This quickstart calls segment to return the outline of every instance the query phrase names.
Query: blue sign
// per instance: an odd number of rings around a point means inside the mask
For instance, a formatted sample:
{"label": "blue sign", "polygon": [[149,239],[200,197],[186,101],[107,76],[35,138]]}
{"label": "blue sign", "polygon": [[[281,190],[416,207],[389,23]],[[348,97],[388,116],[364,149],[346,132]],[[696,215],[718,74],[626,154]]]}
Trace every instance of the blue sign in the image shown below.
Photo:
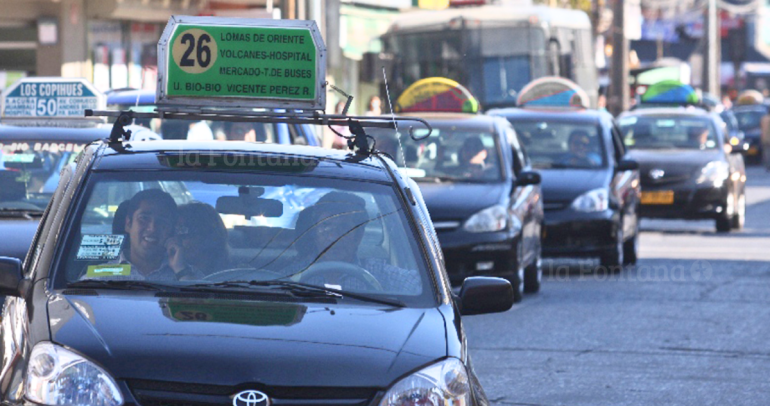
{"label": "blue sign", "polygon": [[8,118],[32,118],[36,117],[45,118],[76,117],[83,118],[86,109],[103,109],[105,105],[105,96],[84,79],[54,78],[24,78],[9,88],[3,93],[2,102],[2,116]]}

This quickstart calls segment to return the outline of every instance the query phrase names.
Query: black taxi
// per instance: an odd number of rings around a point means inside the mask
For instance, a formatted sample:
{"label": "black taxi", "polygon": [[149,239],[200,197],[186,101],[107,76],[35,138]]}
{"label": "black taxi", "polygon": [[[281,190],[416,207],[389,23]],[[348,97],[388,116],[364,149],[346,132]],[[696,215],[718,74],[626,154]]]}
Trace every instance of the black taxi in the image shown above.
{"label": "black taxi", "polygon": [[[86,111],[88,115],[116,117],[109,139],[90,143],[63,170],[25,260],[0,257],[0,293],[6,294],[0,332],[0,402],[4,405],[201,405],[265,406],[274,405],[485,405],[489,404],[472,366],[461,316],[509,310],[513,303],[513,290],[508,280],[486,277],[467,278],[458,294],[452,292],[437,237],[419,188],[371,144],[367,129],[393,125],[377,118],[330,116],[321,109],[285,117],[246,106],[275,103],[283,93],[245,99],[235,91],[214,98],[198,95],[179,96],[152,113]],[[351,127],[353,152],[240,141],[225,142],[178,140],[136,141],[126,127],[134,118],[158,118],[170,119],[222,119],[233,122],[288,122]],[[159,60],[175,64],[176,72],[164,66],[163,80],[187,80],[180,68],[186,67],[183,38],[213,47],[220,31],[251,38],[301,36],[293,47],[307,53],[310,67],[322,60],[323,44],[314,21],[283,21],[173,16],[160,42]],[[282,100],[280,106],[323,106],[323,96],[309,101]],[[228,98],[241,109],[211,107]],[[428,124],[422,119],[400,118],[420,126]],[[325,70],[317,69],[315,77],[323,82]],[[221,71],[210,59],[212,76]]]}
{"label": "black taxi", "polygon": [[[543,211],[539,174],[532,171],[530,162],[512,126],[504,119],[462,110],[474,101],[464,88],[446,78],[428,78],[417,82],[407,89],[396,102],[396,110],[407,116],[420,117],[430,123],[432,130],[411,130],[407,123],[400,124],[399,131],[377,129],[371,132],[382,150],[391,152],[402,173],[416,181],[422,191],[443,251],[450,280],[459,285],[466,276],[491,275],[507,278],[514,287],[515,300],[520,301],[524,293],[535,293],[539,291],[542,279],[541,238]],[[443,90],[442,83],[458,94],[467,94],[469,98],[446,98],[447,92],[425,90],[427,86]],[[415,88],[420,96],[412,96]]]}
{"label": "black taxi", "polygon": [[581,98],[582,90],[572,83],[560,78],[542,78],[525,87],[519,95],[519,108],[489,110],[488,114],[502,116],[512,123],[535,168],[541,175],[545,214],[545,225],[543,241],[543,254],[550,257],[599,257],[601,265],[609,270],[618,271],[622,266],[636,262],[639,236],[638,211],[640,188],[637,162],[629,159],[612,116],[605,112],[587,109],[587,96]]}

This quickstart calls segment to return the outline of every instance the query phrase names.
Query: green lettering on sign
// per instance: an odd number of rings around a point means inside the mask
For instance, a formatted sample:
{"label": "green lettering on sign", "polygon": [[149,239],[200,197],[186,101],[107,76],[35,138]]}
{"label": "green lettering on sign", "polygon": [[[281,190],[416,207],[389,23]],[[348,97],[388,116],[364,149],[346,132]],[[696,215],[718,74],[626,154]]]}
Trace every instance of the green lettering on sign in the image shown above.
{"label": "green lettering on sign", "polygon": [[246,27],[178,24],[169,41],[167,84],[166,93],[169,97],[217,97],[258,98],[282,100],[314,100],[316,96],[316,68],[318,59],[317,50],[310,30],[299,28]]}

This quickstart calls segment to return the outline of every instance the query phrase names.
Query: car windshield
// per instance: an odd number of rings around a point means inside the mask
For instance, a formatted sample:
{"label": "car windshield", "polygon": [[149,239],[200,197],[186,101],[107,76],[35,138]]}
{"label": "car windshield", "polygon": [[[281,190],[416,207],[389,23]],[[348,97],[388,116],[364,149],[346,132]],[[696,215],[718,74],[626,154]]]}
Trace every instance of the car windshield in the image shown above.
{"label": "car windshield", "polygon": [[583,122],[554,121],[542,120],[514,120],[512,123],[531,160],[533,167],[542,169],[553,168],[597,168],[605,166],[603,143],[600,136],[599,128],[596,124]]}
{"label": "car windshield", "polygon": [[436,179],[463,182],[492,182],[501,180],[500,150],[493,127],[476,127],[434,124],[432,122],[433,130],[428,138],[420,139],[429,133],[424,129],[415,129],[415,137],[421,140],[415,141],[408,133],[409,124],[402,124],[401,131],[396,133],[392,130],[380,129],[368,129],[367,133],[376,138],[376,148],[389,154],[400,167],[405,167],[408,175],[418,181]]}
{"label": "car windshield", "polygon": [[431,298],[430,278],[414,232],[392,186],[375,183],[311,177],[188,170],[135,173],[95,173],[89,183],[85,198],[66,242],[66,265],[57,280],[60,286],[86,281],[148,281],[168,285],[236,289],[229,282],[258,284],[272,281],[301,284],[386,297],[396,297],[404,303],[428,305]]}
{"label": "car windshield", "polygon": [[729,132],[739,131],[740,129],[737,121],[734,114],[731,112],[726,110],[722,112],[721,111],[720,116],[725,123]]}
{"label": "car windshield", "polygon": [[764,115],[761,111],[735,111],[735,116],[738,122],[738,125],[741,131],[748,131],[756,129],[761,127],[761,120]]}
{"label": "car windshield", "polygon": [[619,123],[624,142],[627,147],[633,149],[681,149],[708,150],[717,148],[717,138],[714,127],[710,119],[705,117],[681,116],[628,116],[620,119]]}
{"label": "car windshield", "polygon": [[41,140],[28,140],[20,141],[0,138],[0,212],[42,212],[48,204],[57,186],[61,169],[68,164],[74,161],[78,153],[84,148],[85,144],[81,142]]}

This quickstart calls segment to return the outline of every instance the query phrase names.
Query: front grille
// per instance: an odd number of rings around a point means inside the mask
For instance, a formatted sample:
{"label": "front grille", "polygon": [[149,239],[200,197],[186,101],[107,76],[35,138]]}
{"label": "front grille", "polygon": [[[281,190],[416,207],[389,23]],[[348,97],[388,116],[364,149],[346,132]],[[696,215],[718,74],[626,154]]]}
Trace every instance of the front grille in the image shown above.
{"label": "front grille", "polygon": [[172,382],[140,380],[131,380],[127,382],[130,389],[140,406],[204,406],[227,405],[232,404],[232,396],[243,390],[250,389],[260,390],[269,396],[272,404],[276,406],[364,406],[368,404],[378,391],[374,388],[353,388],[305,387],[266,387],[262,384],[230,386],[206,385]]}
{"label": "front grille", "polygon": [[546,211],[550,211],[561,210],[565,208],[569,205],[569,202],[544,202],[543,205],[543,209]]}

